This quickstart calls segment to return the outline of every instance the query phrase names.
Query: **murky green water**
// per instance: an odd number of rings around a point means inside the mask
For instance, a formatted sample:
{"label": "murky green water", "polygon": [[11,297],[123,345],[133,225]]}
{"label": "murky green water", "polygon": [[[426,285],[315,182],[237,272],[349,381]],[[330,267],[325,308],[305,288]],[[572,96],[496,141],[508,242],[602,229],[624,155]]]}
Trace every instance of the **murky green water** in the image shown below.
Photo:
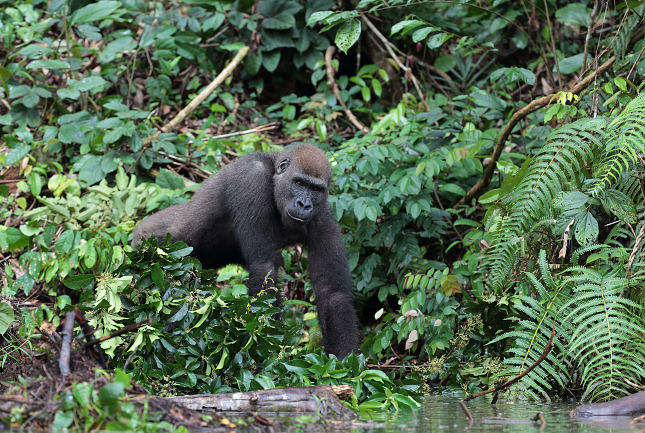
{"label": "murky green water", "polygon": [[[466,404],[476,421],[471,424],[458,403],[459,398],[436,396],[426,396],[423,402],[423,407],[416,413],[385,414],[360,417],[361,425],[343,429],[341,424],[337,424],[334,429],[363,433],[400,432],[535,432],[543,431],[548,432],[632,432],[645,431],[645,422],[630,426],[633,417],[570,418],[569,411],[578,405],[571,403],[538,403],[527,401],[499,401],[494,407],[490,403],[490,398],[481,397]],[[540,423],[512,424],[491,420],[481,420],[488,417],[502,417],[520,420],[527,420],[535,416],[537,412],[542,412],[546,422],[544,429],[540,430]]]}

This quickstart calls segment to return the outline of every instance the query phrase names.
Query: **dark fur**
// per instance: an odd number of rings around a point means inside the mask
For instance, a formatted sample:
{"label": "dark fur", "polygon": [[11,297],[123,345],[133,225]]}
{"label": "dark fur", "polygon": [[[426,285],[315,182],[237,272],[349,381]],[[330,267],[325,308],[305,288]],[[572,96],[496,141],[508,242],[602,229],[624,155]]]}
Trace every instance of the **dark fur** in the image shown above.
{"label": "dark fur", "polygon": [[325,155],[315,146],[303,144],[288,149],[282,152],[254,153],[235,160],[206,181],[191,201],[167,208],[141,221],[134,231],[133,242],[135,246],[144,238],[148,238],[154,233],[158,240],[170,233],[175,241],[183,241],[194,248],[193,255],[201,261],[204,267],[215,269],[231,263],[243,264],[249,272],[249,292],[253,295],[258,293],[267,274],[276,280],[282,260],[280,249],[293,244],[302,244],[308,246],[310,277],[314,287],[325,350],[341,358],[357,348],[357,319],[352,303],[352,284],[340,229],[334,218],[327,200],[332,169]]}

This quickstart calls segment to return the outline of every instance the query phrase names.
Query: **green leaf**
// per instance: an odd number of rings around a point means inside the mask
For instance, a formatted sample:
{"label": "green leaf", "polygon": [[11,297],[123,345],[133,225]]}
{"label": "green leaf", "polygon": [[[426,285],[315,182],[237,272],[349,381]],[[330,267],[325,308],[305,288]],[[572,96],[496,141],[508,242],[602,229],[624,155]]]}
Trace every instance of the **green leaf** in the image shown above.
{"label": "green leaf", "polygon": [[99,76],[91,76],[82,79],[78,81],[72,79],[68,79],[67,84],[75,90],[82,92],[89,91],[95,89],[99,89],[108,83],[106,80]]}
{"label": "green leaf", "polygon": [[81,93],[78,91],[72,89],[64,88],[58,88],[56,94],[62,99],[69,99],[76,100],[80,97]]}
{"label": "green leaf", "polygon": [[10,325],[14,320],[14,312],[11,306],[3,300],[0,304],[0,335],[4,335],[8,329]]}
{"label": "green leaf", "polygon": [[584,27],[588,27],[590,19],[591,9],[581,3],[571,3],[564,7],[559,9],[555,13],[556,19],[560,22],[570,24],[579,25]]}
{"label": "green leaf", "polygon": [[76,275],[67,278],[61,281],[65,286],[72,290],[83,290],[89,286],[93,282],[95,278],[93,274],[82,274],[80,275]]}
{"label": "green leaf", "polygon": [[8,166],[12,165],[20,161],[30,153],[31,149],[30,145],[23,144],[13,149],[6,155],[5,160],[5,165]]}
{"label": "green leaf", "polygon": [[37,60],[30,63],[25,68],[29,70],[34,69],[39,69],[43,68],[50,69],[70,69],[70,65],[68,62],[60,60]]}
{"label": "green leaf", "polygon": [[294,27],[296,21],[294,16],[285,12],[282,12],[270,18],[265,18],[262,22],[262,27],[268,29],[281,30],[285,30]]}
{"label": "green leaf", "polygon": [[369,87],[366,86],[361,88],[361,92],[363,99],[367,102],[369,102],[371,98],[371,93]]}
{"label": "green leaf", "polygon": [[81,170],[79,172],[78,178],[87,182],[88,185],[92,185],[99,182],[103,179],[104,174],[101,168],[102,157],[97,155],[84,155],[84,159]]}
{"label": "green leaf", "polygon": [[453,193],[459,196],[465,196],[466,192],[463,188],[458,185],[454,184],[445,184],[441,186],[440,185],[439,190]]}
{"label": "green leaf", "polygon": [[54,252],[62,253],[69,253],[74,246],[75,236],[75,232],[72,230],[66,230],[60,235],[55,244]]}
{"label": "green leaf", "polygon": [[161,169],[156,179],[155,183],[159,186],[163,188],[172,189],[184,189],[185,185],[183,179],[171,171],[167,169]]}
{"label": "green leaf", "polygon": [[596,243],[599,232],[599,227],[597,221],[592,214],[586,211],[582,211],[576,218],[574,233],[576,239],[581,246],[584,246]]}
{"label": "green leaf", "polygon": [[307,26],[310,26],[315,24],[320,21],[324,21],[326,18],[334,14],[334,12],[330,11],[321,11],[317,12],[314,12],[309,18],[308,23],[307,21]]}
{"label": "green leaf", "polygon": [[[562,59],[558,65],[561,73],[567,75],[575,72],[582,67],[582,60],[585,53],[581,53],[576,55]],[[555,66],[553,68],[553,73],[557,72]]]}
{"label": "green leaf", "polygon": [[439,30],[438,28],[434,27],[424,27],[414,32],[412,39],[415,43],[422,41],[424,39],[431,33]]}
{"label": "green leaf", "polygon": [[348,49],[359,39],[361,32],[361,27],[360,20],[356,19],[352,19],[345,22],[339,29],[337,33],[335,38],[335,42],[339,49],[346,54]]}
{"label": "green leaf", "polygon": [[107,408],[110,413],[114,413],[118,406],[120,396],[124,389],[123,383],[118,382],[116,383],[110,383],[103,386],[101,388],[98,395],[100,404],[105,408]]}
{"label": "green leaf", "polygon": [[223,13],[219,12],[215,12],[212,16],[204,20],[202,26],[203,31],[213,30],[217,30],[221,25],[224,21],[226,17]]}
{"label": "green leaf", "polygon": [[508,68],[501,68],[497,70],[490,74],[489,79],[492,83],[493,82],[501,77],[505,77],[509,82],[522,81],[530,85],[534,85],[536,78],[534,73],[529,70],[523,68],[513,67]]}
{"label": "green leaf", "polygon": [[404,34],[413,29],[422,25],[427,24],[423,21],[417,20],[404,20],[392,26],[391,31],[391,36],[403,30],[403,34]]}
{"label": "green leaf", "polygon": [[100,1],[95,3],[92,3],[77,10],[71,15],[70,22],[71,25],[88,22],[101,20],[107,18],[115,11],[116,11],[121,4],[119,1]]}
{"label": "green leaf", "polygon": [[439,47],[443,45],[443,43],[452,37],[451,35],[444,33],[440,33],[430,36],[426,43],[428,49],[434,49]]}
{"label": "green leaf", "polygon": [[164,290],[164,273],[157,262],[152,266],[151,271],[151,277],[154,283],[160,290]]}
{"label": "green leaf", "polygon": [[258,73],[262,64],[262,60],[263,56],[261,51],[257,51],[254,53],[252,53],[247,56],[245,62],[245,70],[249,75],[254,76]]}
{"label": "green leaf", "polygon": [[184,302],[181,306],[172,316],[167,319],[167,322],[171,323],[180,321],[181,320],[185,317],[188,312],[188,304]]}
{"label": "green leaf", "polygon": [[73,423],[74,419],[74,412],[70,410],[68,411],[59,410],[55,414],[54,419],[52,424],[53,430],[59,431],[66,430]]}
{"label": "green leaf", "polygon": [[570,210],[580,208],[586,204],[589,199],[588,195],[578,191],[571,191],[567,192],[561,192],[554,198],[553,203],[554,207],[565,210]]}
{"label": "green leaf", "polygon": [[279,64],[281,56],[281,50],[274,50],[269,52],[264,52],[262,58],[262,64],[268,72],[274,72]]}

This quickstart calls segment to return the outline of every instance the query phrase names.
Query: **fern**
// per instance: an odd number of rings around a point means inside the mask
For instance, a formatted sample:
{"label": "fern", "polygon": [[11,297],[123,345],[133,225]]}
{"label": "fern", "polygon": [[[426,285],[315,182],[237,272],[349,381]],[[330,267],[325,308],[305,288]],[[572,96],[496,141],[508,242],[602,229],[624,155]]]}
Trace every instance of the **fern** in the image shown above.
{"label": "fern", "polygon": [[550,400],[550,391],[553,385],[552,378],[559,386],[564,387],[568,373],[564,368],[562,357],[567,348],[562,344],[568,340],[572,332],[568,323],[562,314],[564,302],[568,301],[568,296],[564,294],[565,284],[560,284],[554,292],[550,290],[556,285],[549,271],[545,253],[542,249],[539,260],[541,275],[547,284],[547,288],[532,274],[526,273],[537,291],[536,297],[518,295],[515,308],[524,314],[524,318],[512,317],[508,320],[517,321],[518,325],[515,330],[503,334],[494,339],[491,343],[510,338],[515,344],[508,350],[513,356],[505,358],[504,363],[510,366],[500,373],[499,376],[517,375],[531,365],[541,356],[555,326],[557,335],[554,339],[554,347],[544,360],[528,375],[524,377],[521,383],[523,390],[534,398]]}
{"label": "fern", "polygon": [[623,176],[638,162],[637,153],[645,154],[645,92],[633,100],[616,119],[609,124],[605,118],[584,119],[562,127],[549,137],[549,141],[534,159],[521,180],[511,179],[516,186],[502,198],[502,206],[507,212],[498,216],[496,221],[488,223],[495,228],[496,237],[484,258],[484,270],[489,276],[488,288],[499,293],[508,284],[518,262],[517,250],[527,238],[537,234],[533,227],[539,220],[554,219],[552,204],[558,193],[573,186],[582,187],[584,180],[581,176],[584,167],[594,167],[593,183],[585,185],[592,196],[599,197],[610,186],[617,183],[628,195],[617,190],[614,194],[624,194],[626,198],[637,198],[636,184]]}
{"label": "fern", "polygon": [[568,354],[582,370],[581,383],[586,389],[582,400],[608,400],[618,398],[632,393],[635,389],[627,383],[626,379],[636,383],[645,378],[645,370],[642,365],[642,361],[645,357],[645,348],[642,337],[645,330],[644,324],[640,316],[630,311],[642,309],[638,304],[622,296],[622,292],[628,288],[629,280],[611,275],[605,276],[594,270],[582,267],[575,269],[576,274],[567,280],[577,284],[574,290],[576,294],[562,309],[572,308],[565,321],[574,323],[574,330],[569,343]]}
{"label": "fern", "polygon": [[[574,370],[584,388],[583,399],[596,401],[617,398],[634,392],[633,383],[645,383],[645,355],[643,310],[645,305],[642,289],[645,279],[645,235],[642,235],[644,189],[634,174],[645,152],[645,92],[638,96],[614,119],[584,119],[562,127],[550,136],[548,142],[532,160],[501,186],[500,206],[489,213],[488,227],[493,239],[484,257],[483,270],[488,290],[499,293],[523,279],[535,290],[532,296],[513,295],[516,314],[512,318],[517,324],[513,330],[498,337],[495,341],[506,340],[512,342],[503,375],[518,375],[539,358],[555,324],[557,335],[556,345],[545,360],[521,380],[520,384],[530,396],[548,399],[556,385],[564,388],[569,385],[568,373]],[[563,245],[567,237],[580,245],[570,255],[570,266],[558,265],[559,275],[552,276],[548,257],[558,257],[558,249],[567,252]],[[603,227],[611,227],[602,244],[597,244],[599,219],[604,211],[609,219]]]}
{"label": "fern", "polygon": [[502,206],[507,207],[507,215],[502,217],[495,232],[497,236],[484,259],[484,268],[489,274],[489,287],[497,292],[503,289],[517,262],[517,250],[524,238],[531,234],[529,230],[538,220],[548,218],[553,219],[552,202],[556,195],[567,185],[580,184],[579,174],[582,170],[581,163],[590,163],[596,150],[604,146],[599,137],[605,135],[606,120],[599,118],[595,119],[584,119],[562,127],[551,135],[548,142],[533,160],[523,179],[516,186],[502,201]]}

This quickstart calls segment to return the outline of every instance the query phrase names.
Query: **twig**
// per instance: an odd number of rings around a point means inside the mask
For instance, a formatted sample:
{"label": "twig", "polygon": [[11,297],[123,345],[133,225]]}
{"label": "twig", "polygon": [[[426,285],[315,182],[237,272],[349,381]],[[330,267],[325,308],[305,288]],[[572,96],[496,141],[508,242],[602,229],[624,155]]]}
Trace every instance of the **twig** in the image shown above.
{"label": "twig", "polygon": [[[551,94],[535,100],[516,112],[511,118],[502,132],[497,142],[489,163],[485,170],[483,178],[477,182],[455,206],[456,207],[469,201],[489,184],[494,172],[496,168],[496,162],[499,158],[506,142],[512,131],[519,121],[535,111],[550,104],[557,94]],[[613,65],[616,60],[616,56],[613,56],[593,73],[572,88],[570,92],[574,94],[578,94],[583,90],[599,75],[603,73]]]}
{"label": "twig", "polygon": [[[589,44],[591,39],[591,35],[593,28],[597,11],[598,10],[599,0],[595,0],[594,5],[592,11],[590,15],[590,20],[584,46],[583,58],[582,62],[583,72],[586,71],[587,67],[586,62],[588,55]],[[581,73],[580,78],[583,77]]]}
{"label": "twig", "polygon": [[556,334],[555,323],[554,324],[551,335],[541,356],[529,367],[518,375],[511,379],[505,382],[490,389],[474,394],[465,397],[464,401],[469,401],[480,396],[499,391],[515,383],[525,376],[542,362],[546,358],[553,347],[553,339]]}
{"label": "twig", "polygon": [[420,88],[419,83],[417,79],[413,74],[411,69],[402,64],[392,49],[392,45],[388,39],[381,33],[367,17],[366,15],[361,15],[361,19],[367,26],[383,43],[391,58],[396,62],[400,69],[406,73],[406,77],[410,79],[415,87],[419,95],[420,99],[423,104],[426,111],[430,111],[429,107],[425,100],[425,97]]}
{"label": "twig", "polygon": [[156,139],[162,132],[167,133],[171,131],[180,123],[196,108],[228,77],[243,59],[249,51],[249,47],[246,46],[241,49],[224,70],[203,90],[183,109],[167,124],[162,129],[162,130],[144,140],[144,145]]}
{"label": "twig", "polygon": [[137,350],[138,347],[135,347],[135,349],[127,359],[123,367],[123,371],[126,372],[127,370],[128,365],[135,354],[136,354]]}
{"label": "twig", "polygon": [[216,139],[227,138],[235,136],[244,135],[253,133],[257,133],[269,131],[276,129],[280,126],[278,122],[273,122],[268,124],[260,126],[256,128],[225,134],[213,136],[209,138]]}
{"label": "twig", "polygon": [[[89,342],[97,339],[94,335],[95,330],[92,327],[87,321],[83,313],[76,306],[74,310],[76,319],[80,325],[83,332],[87,342]],[[98,361],[102,368],[107,368],[103,354],[103,350],[98,346],[90,346],[89,349],[90,351]]]}
{"label": "twig", "polygon": [[329,46],[326,51],[325,54],[326,72],[329,83],[338,101],[343,108],[347,117],[354,126],[365,134],[369,133],[369,128],[357,119],[353,113],[349,110],[344,102],[341,97],[338,86],[335,81],[334,76],[334,69],[332,65],[332,56],[335,51],[335,46]]}
{"label": "twig", "polygon": [[459,404],[466,415],[470,421],[474,421],[474,417],[473,416],[468,409],[463,400],[459,400]]}
{"label": "twig", "polygon": [[83,347],[88,347],[93,345],[98,344],[111,338],[130,332],[139,328],[144,325],[150,324],[154,323],[151,317],[142,321],[127,326],[119,330],[115,331],[100,338],[89,341],[85,343]]}
{"label": "twig", "polygon": [[75,322],[75,312],[68,312],[66,316],[62,334],[62,341],[59,362],[59,368],[62,376],[67,376],[70,372],[70,361],[73,337],[73,330]]}
{"label": "twig", "polygon": [[[557,52],[556,50],[553,29],[550,19],[549,11],[548,7],[547,0],[544,0],[545,13],[547,18],[547,22],[550,34],[551,46],[553,56],[557,74],[558,78],[558,90],[562,92],[562,76],[560,72],[559,66],[559,62],[557,56]],[[547,69],[548,71],[548,66],[546,65]]]}

